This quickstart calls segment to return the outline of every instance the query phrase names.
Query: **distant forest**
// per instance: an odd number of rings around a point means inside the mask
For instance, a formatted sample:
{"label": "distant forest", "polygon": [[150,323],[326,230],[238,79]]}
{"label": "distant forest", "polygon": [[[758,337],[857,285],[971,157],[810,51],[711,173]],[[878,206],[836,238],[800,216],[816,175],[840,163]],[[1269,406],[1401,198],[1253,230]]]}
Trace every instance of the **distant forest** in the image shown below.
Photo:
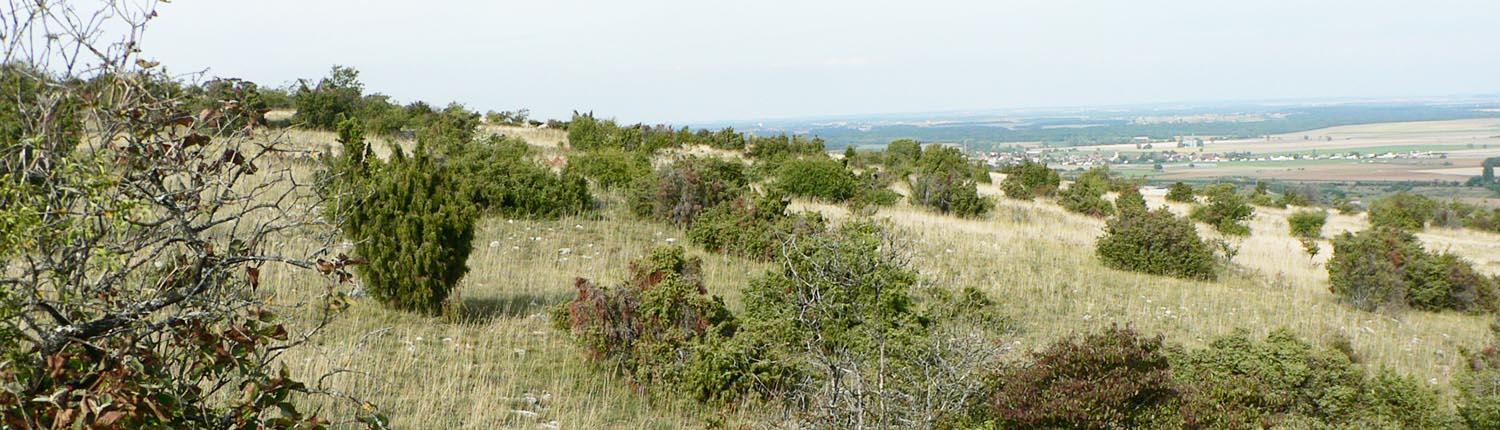
{"label": "distant forest", "polygon": [[[823,137],[831,147],[884,145],[894,140],[908,138],[928,142],[962,143],[974,150],[999,148],[1015,142],[1043,142],[1050,146],[1069,146],[1124,143],[1141,136],[1162,140],[1191,135],[1242,138],[1303,131],[1335,126],[1391,122],[1500,117],[1500,111],[1492,111],[1493,105],[1350,104],[1348,105],[1259,107],[1247,110],[1114,112],[1106,116],[1087,114],[1021,118],[1013,120],[960,121],[930,126],[873,124],[869,126],[800,124],[789,123],[767,131],[786,131]],[[1131,120],[1139,116],[1192,115],[1205,113],[1234,114],[1246,113],[1285,114],[1253,122],[1210,122],[1136,123]]]}

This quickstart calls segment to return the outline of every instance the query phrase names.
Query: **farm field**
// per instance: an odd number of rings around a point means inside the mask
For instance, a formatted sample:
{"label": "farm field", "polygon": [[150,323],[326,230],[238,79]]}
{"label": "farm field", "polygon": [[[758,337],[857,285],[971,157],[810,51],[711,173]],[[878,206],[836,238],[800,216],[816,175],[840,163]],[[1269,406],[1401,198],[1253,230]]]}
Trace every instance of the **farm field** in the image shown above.
{"label": "farm field", "polygon": [[[1217,153],[1247,152],[1264,155],[1373,153],[1422,151],[1443,153],[1443,157],[1358,160],[1298,160],[1206,163],[1190,167],[1182,164],[1170,164],[1153,178],[1165,180],[1178,179],[1201,179],[1236,176],[1299,181],[1333,181],[1380,180],[1391,181],[1426,180],[1462,181],[1476,174],[1484,158],[1500,156],[1500,119],[1471,119],[1465,120],[1389,123],[1346,126],[1271,136],[1266,138],[1209,142],[1202,150]],[[1118,151],[1124,153],[1170,150],[1161,148],[1146,150],[1127,144],[1080,147],[1081,151]],[[1190,153],[1194,148],[1176,149]]]}

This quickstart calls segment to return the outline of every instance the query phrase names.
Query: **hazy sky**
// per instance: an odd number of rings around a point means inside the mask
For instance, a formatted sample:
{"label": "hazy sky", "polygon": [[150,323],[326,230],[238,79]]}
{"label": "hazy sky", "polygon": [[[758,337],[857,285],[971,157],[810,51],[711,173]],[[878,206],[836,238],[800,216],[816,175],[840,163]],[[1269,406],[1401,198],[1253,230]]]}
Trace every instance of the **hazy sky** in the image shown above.
{"label": "hazy sky", "polygon": [[844,114],[1188,101],[1367,96],[1445,95],[1500,92],[1500,0],[1269,0],[783,1],[504,1],[260,0],[253,2],[182,0],[162,6],[145,51],[176,71],[208,69],[210,74],[280,85],[301,77],[322,77],[333,63],[357,67],[367,88],[402,100],[459,101],[477,110],[530,108],[537,117],[565,117],[576,108],[631,122],[677,122]]}

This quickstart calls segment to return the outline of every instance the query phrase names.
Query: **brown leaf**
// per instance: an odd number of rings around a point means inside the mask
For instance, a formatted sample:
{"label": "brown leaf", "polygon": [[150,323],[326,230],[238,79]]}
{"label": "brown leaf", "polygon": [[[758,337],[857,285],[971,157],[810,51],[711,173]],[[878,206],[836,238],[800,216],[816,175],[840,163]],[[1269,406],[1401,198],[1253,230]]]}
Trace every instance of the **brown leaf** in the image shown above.
{"label": "brown leaf", "polygon": [[246,269],[248,277],[252,290],[258,289],[259,281],[259,277],[260,273],[258,269],[259,268],[247,266]]}

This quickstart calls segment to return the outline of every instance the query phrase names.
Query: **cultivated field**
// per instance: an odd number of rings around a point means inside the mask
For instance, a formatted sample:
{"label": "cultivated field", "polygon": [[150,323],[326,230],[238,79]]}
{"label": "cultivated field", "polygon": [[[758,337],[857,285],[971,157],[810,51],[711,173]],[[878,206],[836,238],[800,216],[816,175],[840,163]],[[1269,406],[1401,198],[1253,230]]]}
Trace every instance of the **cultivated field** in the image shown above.
{"label": "cultivated field", "polygon": [[[1484,158],[1500,156],[1500,118],[1384,123],[1336,127],[1250,139],[1215,141],[1207,144],[1202,151],[1213,153],[1245,152],[1280,155],[1301,154],[1340,154],[1354,152],[1365,154],[1392,152],[1428,151],[1446,154],[1440,158],[1360,160],[1313,160],[1246,162],[1229,162],[1188,166],[1168,165],[1166,171],[1153,177],[1164,179],[1199,179],[1220,177],[1243,176],[1302,181],[1337,180],[1431,180],[1462,181],[1477,174],[1477,169]],[[1133,152],[1175,150],[1182,152],[1196,152],[1196,148],[1165,148],[1167,142],[1149,150],[1137,148],[1134,144],[1106,145],[1079,147],[1080,151]]]}
{"label": "cultivated field", "polygon": [[[546,308],[573,295],[573,277],[582,276],[609,283],[623,279],[628,262],[660,244],[687,244],[682,229],[629,216],[618,196],[606,196],[606,208],[595,214],[552,221],[482,220],[467,276],[458,288],[450,316],[437,319],[387,310],[367,300],[357,300],[315,346],[286,357],[303,377],[340,369],[347,370],[322,384],[369,400],[390,414],[398,428],[602,428],[667,429],[703,427],[708,419],[734,424],[753,421],[756,407],[716,411],[665,395],[649,396],[636,386],[587,362],[583,352],[550,324]],[[1252,237],[1240,241],[1235,273],[1217,282],[1189,281],[1110,270],[1093,257],[1093,242],[1102,230],[1102,220],[1068,213],[1049,201],[1021,202],[999,198],[999,207],[984,219],[965,220],[939,215],[902,203],[873,214],[895,226],[909,242],[925,288],[977,287],[991,294],[1019,330],[1005,341],[1009,360],[1061,337],[1119,323],[1194,346],[1241,327],[1259,335],[1283,326],[1320,345],[1341,337],[1349,339],[1365,367],[1394,369],[1445,390],[1460,363],[1459,349],[1481,346],[1487,339],[1489,318],[1453,313],[1408,312],[1396,315],[1362,312],[1336,301],[1328,289],[1324,267],[1329,245],[1317,258],[1308,258],[1286,230],[1286,210],[1257,208]],[[1429,248],[1450,250],[1471,259],[1486,273],[1500,273],[1500,235],[1463,230],[1434,229],[1420,235]],[[707,288],[738,310],[740,288],[769,265],[704,252],[688,244],[689,253],[703,257]],[[279,302],[314,293],[303,288],[317,281],[269,275]],[[1332,215],[1324,236],[1365,227],[1361,217]],[[850,216],[843,208],[800,200],[793,208],[824,212],[836,220]],[[330,133],[297,132],[301,146],[314,147],[333,142]],[[1144,191],[1152,206],[1164,205],[1161,189]],[[556,142],[543,139],[534,143],[556,156]],[[998,197],[996,186],[983,185],[980,192]]]}

